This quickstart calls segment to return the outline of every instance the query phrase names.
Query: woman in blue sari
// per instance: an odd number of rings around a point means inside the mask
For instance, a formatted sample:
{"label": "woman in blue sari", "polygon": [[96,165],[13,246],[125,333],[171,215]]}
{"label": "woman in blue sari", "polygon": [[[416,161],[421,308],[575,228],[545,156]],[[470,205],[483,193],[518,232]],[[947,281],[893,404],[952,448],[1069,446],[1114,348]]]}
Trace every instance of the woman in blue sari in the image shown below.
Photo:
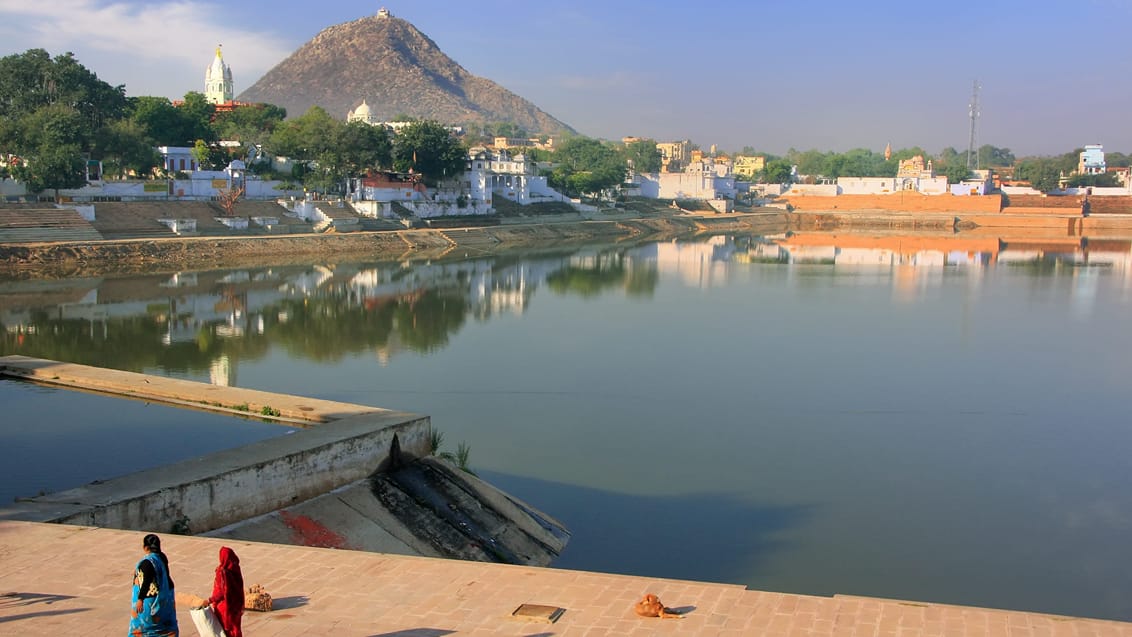
{"label": "woman in blue sari", "polygon": [[174,585],[169,573],[168,559],[161,549],[159,536],[149,533],[143,539],[144,556],[138,563],[134,574],[129,632],[130,637],[178,637],[179,633],[175,605]]}

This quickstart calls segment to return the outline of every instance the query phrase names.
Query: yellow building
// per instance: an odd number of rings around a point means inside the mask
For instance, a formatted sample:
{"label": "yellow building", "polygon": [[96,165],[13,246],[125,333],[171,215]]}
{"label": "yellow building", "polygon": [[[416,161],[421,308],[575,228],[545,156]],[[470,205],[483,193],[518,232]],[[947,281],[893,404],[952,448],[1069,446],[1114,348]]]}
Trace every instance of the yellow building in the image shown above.
{"label": "yellow building", "polygon": [[765,164],[766,160],[764,156],[756,156],[736,155],[733,164],[733,173],[737,176],[752,178],[765,169]]}
{"label": "yellow building", "polygon": [[657,143],[656,146],[661,155],[662,167],[662,172],[677,172],[683,169],[690,159],[691,149],[691,143],[688,139],[683,141]]}

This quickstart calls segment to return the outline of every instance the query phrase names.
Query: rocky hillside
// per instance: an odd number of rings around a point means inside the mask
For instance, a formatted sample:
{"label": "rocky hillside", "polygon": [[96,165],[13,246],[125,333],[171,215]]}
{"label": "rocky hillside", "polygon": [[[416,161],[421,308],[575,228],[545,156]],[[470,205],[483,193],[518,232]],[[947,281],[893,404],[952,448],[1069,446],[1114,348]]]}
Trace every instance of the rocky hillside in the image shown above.
{"label": "rocky hillside", "polygon": [[549,134],[572,129],[526,100],[489,80],[471,74],[441,51],[436,44],[407,21],[387,15],[374,15],[327,28],[280,63],[236,98],[241,101],[266,102],[285,107],[290,117],[301,115],[314,105],[324,108],[334,117],[343,118],[364,99],[375,116],[387,121],[400,114],[436,120],[448,124],[511,122],[533,133]]}

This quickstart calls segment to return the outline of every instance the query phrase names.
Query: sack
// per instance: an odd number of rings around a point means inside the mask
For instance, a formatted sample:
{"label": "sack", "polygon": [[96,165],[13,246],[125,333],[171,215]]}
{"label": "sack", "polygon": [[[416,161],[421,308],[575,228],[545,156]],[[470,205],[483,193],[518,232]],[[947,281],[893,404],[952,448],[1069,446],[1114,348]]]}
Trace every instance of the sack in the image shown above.
{"label": "sack", "polygon": [[221,625],[215,613],[209,605],[202,608],[194,608],[190,610],[191,617],[201,637],[226,637]]}
{"label": "sack", "polygon": [[268,611],[272,610],[272,598],[264,589],[261,585],[257,584],[249,587],[245,594],[245,602],[244,606],[246,610],[264,611]]}

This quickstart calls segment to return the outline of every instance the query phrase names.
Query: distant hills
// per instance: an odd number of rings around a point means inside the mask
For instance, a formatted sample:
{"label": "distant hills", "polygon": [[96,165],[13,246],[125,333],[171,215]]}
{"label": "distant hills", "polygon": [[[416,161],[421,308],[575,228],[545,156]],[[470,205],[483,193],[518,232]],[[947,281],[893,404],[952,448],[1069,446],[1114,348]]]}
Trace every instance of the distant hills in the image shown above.
{"label": "distant hills", "polygon": [[384,121],[401,114],[453,124],[510,122],[534,134],[550,134],[574,130],[526,100],[491,81],[471,74],[441,51],[436,44],[407,21],[385,14],[378,14],[327,28],[269,71],[252,86],[237,96],[238,101],[265,102],[284,107],[292,117],[301,115],[316,104],[336,118],[343,118],[364,99],[374,114]]}

